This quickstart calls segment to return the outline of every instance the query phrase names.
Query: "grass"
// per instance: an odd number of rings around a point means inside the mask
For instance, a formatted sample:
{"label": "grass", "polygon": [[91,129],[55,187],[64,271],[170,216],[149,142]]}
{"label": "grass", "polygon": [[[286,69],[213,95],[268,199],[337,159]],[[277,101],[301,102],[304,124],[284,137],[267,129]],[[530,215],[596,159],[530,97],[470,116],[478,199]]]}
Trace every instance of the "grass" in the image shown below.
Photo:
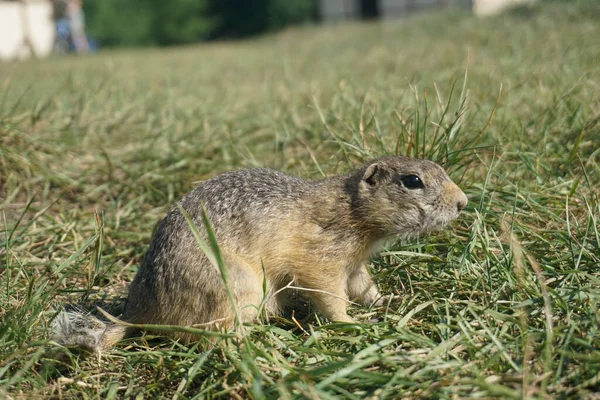
{"label": "grass", "polygon": [[[0,397],[17,398],[367,398],[592,398],[600,389],[600,166],[600,43],[599,6],[593,1],[543,3],[483,20],[459,13],[425,14],[407,21],[294,29],[256,40],[160,50],[116,51],[87,56],[0,64]],[[398,152],[441,161],[470,198],[468,209],[448,231],[390,247],[372,262],[375,279],[392,300],[384,308],[351,308],[357,318],[378,320],[373,324],[332,325],[312,314],[294,324],[289,318],[248,327],[248,340],[237,342],[219,337],[219,344],[207,349],[148,335],[128,339],[98,358],[63,350],[48,339],[49,325],[63,304],[101,305],[118,316],[119,306],[156,225],[171,204],[201,180],[238,167],[267,166],[312,179],[343,172],[373,156]]]}

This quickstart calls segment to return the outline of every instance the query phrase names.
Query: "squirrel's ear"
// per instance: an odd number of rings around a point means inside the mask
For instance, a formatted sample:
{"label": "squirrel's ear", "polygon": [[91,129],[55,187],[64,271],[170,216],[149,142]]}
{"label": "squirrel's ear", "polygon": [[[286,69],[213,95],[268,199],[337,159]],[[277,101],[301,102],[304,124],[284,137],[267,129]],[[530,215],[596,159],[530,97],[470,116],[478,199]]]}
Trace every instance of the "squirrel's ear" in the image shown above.
{"label": "squirrel's ear", "polygon": [[376,163],[375,163],[368,166],[363,176],[363,181],[367,183],[368,185],[373,186],[377,185],[385,176],[386,172],[382,166]]}

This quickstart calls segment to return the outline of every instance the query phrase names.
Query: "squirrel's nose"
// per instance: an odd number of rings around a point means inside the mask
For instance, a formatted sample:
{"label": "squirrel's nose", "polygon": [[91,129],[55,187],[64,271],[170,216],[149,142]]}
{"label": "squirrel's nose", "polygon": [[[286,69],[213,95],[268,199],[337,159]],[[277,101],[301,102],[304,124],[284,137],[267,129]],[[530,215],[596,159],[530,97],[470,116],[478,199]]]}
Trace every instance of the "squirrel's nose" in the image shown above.
{"label": "squirrel's nose", "polygon": [[468,203],[468,199],[464,193],[465,192],[459,191],[459,193],[457,197],[457,209],[459,212],[463,210],[465,208]]}
{"label": "squirrel's nose", "polygon": [[445,184],[445,196],[448,202],[447,205],[448,207],[452,207],[452,202],[455,202],[457,211],[458,212],[462,211],[466,206],[468,204],[468,200],[466,196],[462,190],[454,183],[449,180]]}

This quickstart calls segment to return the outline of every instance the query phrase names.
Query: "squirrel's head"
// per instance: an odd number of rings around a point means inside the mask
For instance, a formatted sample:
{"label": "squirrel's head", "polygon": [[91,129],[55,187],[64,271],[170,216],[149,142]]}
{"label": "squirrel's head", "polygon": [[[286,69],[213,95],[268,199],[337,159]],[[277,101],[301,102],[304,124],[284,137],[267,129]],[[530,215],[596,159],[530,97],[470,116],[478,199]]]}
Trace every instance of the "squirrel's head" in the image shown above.
{"label": "squirrel's head", "polygon": [[399,156],[387,156],[372,161],[359,171],[360,177],[358,184],[357,200],[360,205],[362,215],[369,216],[369,223],[384,235],[407,236],[439,229],[443,227],[458,216],[461,210],[466,207],[468,200],[465,194],[448,176],[442,167],[431,161]]}

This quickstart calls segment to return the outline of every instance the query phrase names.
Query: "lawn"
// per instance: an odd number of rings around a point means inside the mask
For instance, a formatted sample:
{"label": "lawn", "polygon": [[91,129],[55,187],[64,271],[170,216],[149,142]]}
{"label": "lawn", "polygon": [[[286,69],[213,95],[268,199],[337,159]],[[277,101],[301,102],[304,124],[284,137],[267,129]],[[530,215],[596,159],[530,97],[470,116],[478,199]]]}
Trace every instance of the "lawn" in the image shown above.
{"label": "lawn", "polygon": [[[600,3],[585,0],[578,2],[548,2],[482,20],[459,12],[423,14],[409,20],[288,29],[281,33],[244,42],[225,42],[181,48],[107,51],[96,55],[0,64],[0,398],[352,398],[591,398],[600,386]],[[223,339],[213,346],[186,345],[154,335],[140,333],[98,356],[63,349],[48,338],[51,321],[66,303],[92,310],[98,305],[116,316],[154,229],[171,204],[205,178],[240,167],[271,167],[312,180],[344,172],[377,155],[397,153],[432,159],[442,164],[471,200],[466,211],[445,231],[393,245],[371,262],[373,275],[390,301],[382,307],[352,307],[350,313],[365,323],[353,325],[332,324],[311,312],[251,326],[245,340]]]}

